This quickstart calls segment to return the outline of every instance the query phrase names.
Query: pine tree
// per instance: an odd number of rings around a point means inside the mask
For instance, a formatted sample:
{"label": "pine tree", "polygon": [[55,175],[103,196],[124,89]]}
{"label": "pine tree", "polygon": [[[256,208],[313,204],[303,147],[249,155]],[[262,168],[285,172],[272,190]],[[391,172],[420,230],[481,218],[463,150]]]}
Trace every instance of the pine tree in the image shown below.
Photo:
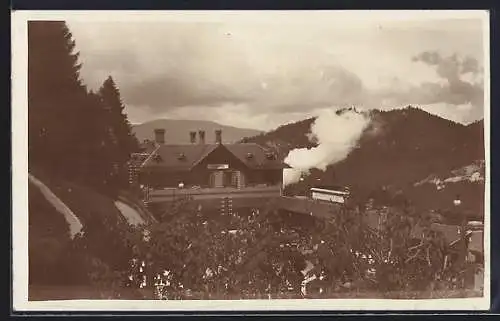
{"label": "pine tree", "polygon": [[99,95],[91,91],[88,95],[87,115],[91,118],[84,120],[87,124],[87,133],[86,135],[87,141],[85,154],[89,157],[81,158],[86,161],[81,167],[86,174],[86,183],[91,186],[103,192],[109,192],[110,173],[113,171],[112,162],[113,164],[114,145],[108,133],[108,121],[107,114],[104,108]]}
{"label": "pine tree", "polygon": [[108,160],[112,162],[112,170],[110,173],[110,182],[117,188],[122,188],[126,186],[127,182],[127,164],[130,159],[130,155],[138,150],[139,145],[137,140],[131,129],[131,125],[124,111],[124,105],[122,101],[119,89],[110,75],[104,82],[102,86],[99,90],[99,94],[104,111],[104,116],[106,120],[106,128],[109,142],[111,146],[108,155]]}
{"label": "pine tree", "polygon": [[28,64],[29,144],[29,162],[30,168],[39,167],[49,170],[53,174],[70,178],[81,174],[78,170],[84,153],[85,137],[86,130],[82,117],[85,113],[85,103],[87,99],[86,87],[81,82],[79,73],[81,66],[78,62],[79,54],[74,52],[75,43],[65,22],[59,21],[30,21],[28,25],[28,43],[29,49]]}

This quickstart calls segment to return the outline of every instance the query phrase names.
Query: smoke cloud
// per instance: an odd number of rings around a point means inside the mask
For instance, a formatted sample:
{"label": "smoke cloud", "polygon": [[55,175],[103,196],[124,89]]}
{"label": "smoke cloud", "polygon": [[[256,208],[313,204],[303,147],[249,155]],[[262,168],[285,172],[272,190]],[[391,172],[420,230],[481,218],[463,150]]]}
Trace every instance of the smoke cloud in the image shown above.
{"label": "smoke cloud", "polygon": [[309,149],[305,148],[292,149],[284,160],[291,168],[284,171],[284,186],[298,182],[302,174],[307,175],[311,169],[316,168],[324,171],[328,166],[336,163],[346,158],[356,145],[364,131],[370,123],[370,118],[364,113],[359,113],[354,110],[350,110],[339,112],[330,109],[322,111],[311,126],[311,131],[308,136],[311,141],[317,142],[318,146]]}
{"label": "smoke cloud", "polygon": [[449,56],[443,56],[439,53],[434,51],[427,51],[421,53],[411,59],[416,62],[421,62],[435,68],[438,76],[444,81],[440,83],[423,83],[415,96],[421,97],[421,99],[427,99],[426,103],[435,103],[442,102],[454,105],[458,105],[471,104],[482,109],[484,104],[484,90],[483,86],[484,72],[477,59],[469,56],[462,57],[456,54]]}

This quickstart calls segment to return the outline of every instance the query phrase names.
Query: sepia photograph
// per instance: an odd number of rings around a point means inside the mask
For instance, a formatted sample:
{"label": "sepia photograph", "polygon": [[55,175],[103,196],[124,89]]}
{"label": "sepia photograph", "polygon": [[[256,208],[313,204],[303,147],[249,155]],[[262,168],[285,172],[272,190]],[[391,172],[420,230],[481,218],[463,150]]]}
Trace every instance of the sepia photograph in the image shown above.
{"label": "sepia photograph", "polygon": [[489,229],[489,16],[487,11],[98,11],[16,11],[12,15],[13,161],[13,300],[18,309],[150,310],[340,310],[489,309]]}

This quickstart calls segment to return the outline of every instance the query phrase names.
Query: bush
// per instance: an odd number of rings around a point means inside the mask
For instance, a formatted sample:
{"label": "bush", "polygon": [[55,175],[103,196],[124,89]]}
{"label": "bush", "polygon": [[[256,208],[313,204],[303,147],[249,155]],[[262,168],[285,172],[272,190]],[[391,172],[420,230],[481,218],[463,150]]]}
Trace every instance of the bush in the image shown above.
{"label": "bush", "polygon": [[[250,214],[236,213],[230,216],[214,215],[208,219],[206,215],[191,207],[189,201],[176,204],[164,217],[164,221],[150,227],[149,241],[141,243],[136,249],[130,285],[148,289],[158,297],[172,299],[189,297],[189,293],[201,293],[200,298],[209,298],[214,295],[230,298],[256,297],[264,295],[301,297],[304,278],[315,275],[317,287],[325,294],[344,289],[369,291],[373,290],[385,292],[398,291],[425,291],[436,288],[445,289],[457,288],[462,269],[452,255],[452,251],[439,233],[425,229],[423,239],[414,239],[411,232],[413,223],[403,210],[394,208],[378,209],[387,219],[377,230],[367,225],[364,219],[367,213],[356,206],[347,206],[332,215],[329,220],[316,220],[309,230],[289,224],[290,215],[283,215],[271,207],[264,209],[253,209]],[[312,263],[315,267],[304,275],[302,271]]]}
{"label": "bush", "polygon": [[[423,292],[435,289],[463,289],[465,271],[473,267],[460,262],[458,253],[445,242],[443,235],[424,227],[422,239],[414,239],[412,229],[419,215],[409,215],[408,209],[403,207],[382,207],[367,211],[353,202],[333,212],[329,219],[321,219],[280,212],[271,204],[261,209],[240,210],[232,215],[222,215],[217,212],[202,212],[187,199],[175,203],[160,215],[160,222],[141,228],[133,228],[109,213],[105,215],[90,211],[85,213],[84,233],[72,240],[67,236],[67,227],[63,217],[37,196],[36,191],[30,194],[30,206],[37,206],[30,211],[30,223],[36,224],[37,229],[30,232],[30,282],[40,284],[91,285],[97,288],[116,291],[118,297],[125,287],[149,292],[150,297],[174,299],[185,298],[210,298],[303,297],[304,279],[312,277],[317,279],[307,284],[309,294],[331,297],[345,291],[375,291],[389,293],[402,290]],[[376,227],[368,223],[367,217],[374,213],[383,218],[381,226]],[[41,228],[49,217],[52,221],[46,226],[59,231],[43,234]]]}

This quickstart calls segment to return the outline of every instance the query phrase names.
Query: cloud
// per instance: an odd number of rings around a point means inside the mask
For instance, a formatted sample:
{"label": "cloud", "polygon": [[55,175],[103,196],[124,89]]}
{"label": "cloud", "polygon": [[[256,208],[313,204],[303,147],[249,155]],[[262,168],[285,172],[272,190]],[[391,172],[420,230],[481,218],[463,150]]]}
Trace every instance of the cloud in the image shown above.
{"label": "cloud", "polygon": [[287,76],[280,74],[270,76],[263,79],[265,85],[264,90],[251,94],[251,98],[250,102],[256,105],[261,106],[265,109],[273,108],[274,111],[281,112],[291,112],[304,111],[304,109],[319,108],[333,105],[340,106],[356,104],[362,103],[366,94],[366,90],[361,78],[343,67],[335,64],[318,66],[311,62],[311,66],[303,67],[298,70],[295,70]]}
{"label": "cloud", "polygon": [[461,57],[456,54],[444,57],[437,52],[423,52],[412,58],[416,62],[421,62],[435,68],[436,72],[446,82],[442,83],[424,83],[416,92],[429,101],[426,103],[447,103],[453,105],[458,105],[471,104],[482,108],[484,103],[483,83],[482,80],[478,82],[472,82],[464,80],[465,75],[469,74],[474,78],[483,79],[483,72],[479,65],[477,59],[469,56]]}
{"label": "cloud", "polygon": [[121,91],[124,102],[132,112],[131,121],[142,121],[162,116],[203,118],[212,117],[241,126],[264,128],[308,115],[320,109],[355,105],[361,108],[390,108],[410,104],[421,105],[472,106],[478,113],[456,109],[457,113],[467,113],[468,117],[482,113],[482,51],[480,21],[453,21],[394,22],[333,20],[312,21],[305,16],[301,23],[283,23],[276,21],[258,23],[233,21],[191,22],[69,22],[83,64],[82,76],[87,84],[95,90],[109,74],[113,76]]}
{"label": "cloud", "polygon": [[361,103],[365,90],[363,82],[357,74],[343,65],[342,59],[345,43],[334,44],[325,41],[330,32],[322,26],[309,25],[308,31],[296,24],[290,24],[285,27],[275,24],[181,23],[132,23],[125,25],[114,22],[99,24],[99,31],[94,30],[98,27],[75,22],[70,24],[83,60],[82,74],[91,87],[96,87],[111,73],[120,87],[125,102],[132,105],[145,106],[160,113],[189,106],[217,107],[224,104],[252,104],[254,112],[273,111],[286,113],[329,105],[340,105]]}
{"label": "cloud", "polygon": [[[446,114],[448,119],[462,119],[470,121],[482,117],[484,105],[484,75],[482,67],[476,58],[469,56],[460,56],[456,53],[445,56],[436,51],[424,51],[412,57],[412,62],[434,70],[438,78],[433,81],[424,81],[418,85],[410,84],[401,77],[396,77],[387,85],[373,94],[383,105],[392,107],[409,104],[422,106],[432,113],[432,106],[440,106],[436,112],[441,115]],[[462,106],[471,106],[466,109]],[[443,114],[443,108],[447,110]],[[451,115],[454,111],[455,115]]]}
{"label": "cloud", "polygon": [[246,101],[246,97],[238,95],[230,90],[232,89],[222,84],[208,80],[202,81],[191,80],[184,77],[178,77],[175,74],[171,75],[167,74],[153,77],[144,80],[125,83],[121,88],[126,95],[126,102],[133,105],[146,105],[153,110],[161,111],[190,106],[202,106],[206,107],[219,106],[225,103],[240,103]]}
{"label": "cloud", "polygon": [[[294,112],[306,109],[335,105],[343,106],[362,103],[366,93],[362,80],[356,75],[343,67],[332,63],[319,65],[313,61],[307,65],[287,65],[289,62],[277,62],[273,66],[277,69],[257,74],[248,70],[243,64],[233,63],[230,67],[236,72],[219,71],[204,67],[194,68],[195,63],[184,57],[181,65],[145,79],[137,79],[124,82],[121,88],[126,98],[126,102],[135,105],[147,105],[154,110],[162,111],[191,106],[218,107],[225,104],[245,104],[254,106],[254,111]],[[209,66],[221,64],[216,58],[205,62]]]}

